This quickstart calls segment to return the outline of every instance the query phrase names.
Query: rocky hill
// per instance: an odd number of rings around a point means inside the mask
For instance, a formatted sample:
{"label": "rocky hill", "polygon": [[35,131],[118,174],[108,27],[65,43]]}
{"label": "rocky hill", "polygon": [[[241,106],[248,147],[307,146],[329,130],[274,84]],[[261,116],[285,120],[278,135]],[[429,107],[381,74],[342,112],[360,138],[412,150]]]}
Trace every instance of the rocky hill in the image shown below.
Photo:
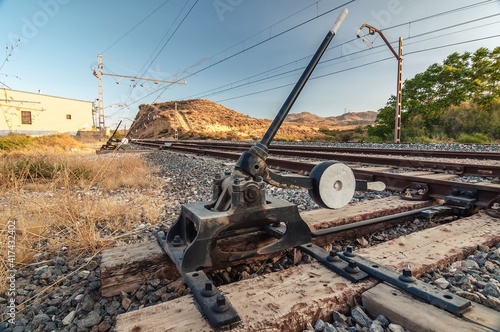
{"label": "rocky hill", "polygon": [[[162,138],[177,137],[181,139],[197,138],[204,139],[235,139],[240,140],[251,139],[258,140],[263,136],[272,120],[254,118],[237,112],[224,106],[208,100],[200,99],[194,99],[141,105],[133,125],[130,129],[130,138]],[[289,114],[276,136],[277,140],[320,140],[325,135],[319,131],[320,128],[334,130],[353,128],[359,125],[373,123],[376,112],[350,113],[358,115],[350,118],[344,116],[324,118],[310,113],[305,112],[297,114]]]}
{"label": "rocky hill", "polygon": [[373,124],[376,118],[377,114],[377,112],[373,111],[367,111],[363,112],[349,112],[339,116],[332,117],[328,117],[325,119],[335,119],[336,121],[345,122],[353,124],[358,123],[361,125],[364,125]]}

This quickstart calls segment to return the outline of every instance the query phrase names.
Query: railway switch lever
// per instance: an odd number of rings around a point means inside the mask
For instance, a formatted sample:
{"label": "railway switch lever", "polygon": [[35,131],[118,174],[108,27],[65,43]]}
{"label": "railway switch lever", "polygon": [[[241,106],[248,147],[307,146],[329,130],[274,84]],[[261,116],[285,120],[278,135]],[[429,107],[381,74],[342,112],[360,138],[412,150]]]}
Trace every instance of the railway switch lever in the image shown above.
{"label": "railway switch lever", "polygon": [[[266,162],[269,146],[301,91],[348,13],[345,8],[323,40],[262,139],[247,151],[242,153],[232,172],[223,176],[216,176],[213,180],[213,196],[211,201],[182,204],[180,216],[170,229],[165,239],[157,237],[163,249],[175,264],[185,280],[191,282],[196,289],[193,293],[201,293],[206,286],[206,280],[195,283],[191,280],[194,272],[199,279],[203,269],[208,268],[226,267],[229,263],[242,260],[253,256],[276,252],[310,243],[312,239],[311,231],[300,215],[297,206],[287,201],[266,196],[265,184],[283,187],[299,186],[308,189],[311,196],[320,206],[331,208],[339,208],[347,204],[353,196],[356,183],[352,170],[344,164],[329,162],[319,163],[307,177],[287,177],[271,172]],[[241,236],[255,233],[265,235],[268,239],[247,247],[230,245],[237,243]],[[273,227],[283,229],[278,236],[271,232]],[[225,322],[234,321],[236,317],[230,316]],[[200,295],[200,301],[214,301],[205,299]]]}

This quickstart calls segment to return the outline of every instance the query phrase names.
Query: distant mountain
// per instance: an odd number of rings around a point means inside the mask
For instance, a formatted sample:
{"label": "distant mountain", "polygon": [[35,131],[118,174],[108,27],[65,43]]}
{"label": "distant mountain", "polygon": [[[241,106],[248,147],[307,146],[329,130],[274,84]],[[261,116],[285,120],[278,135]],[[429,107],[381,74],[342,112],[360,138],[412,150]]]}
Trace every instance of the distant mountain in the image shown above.
{"label": "distant mountain", "polygon": [[365,111],[363,112],[351,112],[338,116],[322,117],[308,112],[296,113],[288,115],[285,121],[290,122],[301,123],[306,124],[306,123],[319,125],[323,127],[333,126],[350,125],[362,125],[373,124],[377,116],[377,112],[373,111]]}
{"label": "distant mountain", "polygon": [[377,112],[373,111],[365,111],[363,112],[350,112],[340,115],[341,116],[328,117],[325,119],[334,119],[338,121],[347,122],[352,122],[354,125],[354,122],[366,122],[366,124],[373,124],[376,118],[377,114]]}
{"label": "distant mountain", "polygon": [[[150,104],[139,105],[139,111],[130,130],[130,136],[134,138],[159,138],[178,137],[184,139],[194,138],[205,139],[228,139],[243,140],[248,139],[259,140],[269,127],[271,120],[253,118],[235,111],[212,101],[201,99],[193,99]],[[325,134],[319,131],[320,128],[332,130],[350,129],[367,122],[373,123],[376,112],[347,113],[354,114],[347,119],[347,114],[342,115],[343,118],[333,117],[326,118],[307,112],[295,114],[289,114],[275,137],[279,140],[321,140]]]}
{"label": "distant mountain", "polygon": [[[324,123],[326,119],[325,118],[309,112],[303,112],[301,113],[296,113],[288,114],[287,118],[284,120],[288,122],[304,123],[317,124]],[[334,125],[338,123],[335,119],[332,119],[332,125]]]}

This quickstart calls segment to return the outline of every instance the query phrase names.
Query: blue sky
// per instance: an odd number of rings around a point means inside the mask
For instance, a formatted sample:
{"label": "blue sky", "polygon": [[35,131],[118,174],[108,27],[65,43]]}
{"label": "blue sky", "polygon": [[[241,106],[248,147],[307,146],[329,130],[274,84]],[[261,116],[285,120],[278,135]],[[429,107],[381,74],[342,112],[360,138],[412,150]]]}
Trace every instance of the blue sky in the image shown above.
{"label": "blue sky", "polygon": [[[91,73],[97,62],[97,55],[102,53],[105,72],[173,81],[186,78],[187,85],[165,85],[104,76],[104,101],[107,126],[116,124],[120,118],[134,119],[139,104],[200,97],[216,101],[239,112],[261,118],[273,118],[279,109],[309,60],[344,7],[350,12],[311,78],[320,77],[309,81],[292,109],[293,113],[308,111],[323,116],[339,115],[347,111],[376,110],[384,106],[390,95],[395,93],[397,62],[380,37],[368,36],[373,40],[373,49],[355,37],[360,25],[367,23],[381,29],[396,49],[398,37],[403,37],[403,78],[408,79],[454,52],[474,51],[480,47],[493,48],[500,45],[500,0],[468,0],[379,0],[375,1],[301,0],[150,0],[146,1],[132,0],[0,0],[0,41],[7,51],[0,55],[0,82],[13,89],[92,101],[97,98],[97,80]],[[19,37],[20,42],[2,66],[3,61]]]}

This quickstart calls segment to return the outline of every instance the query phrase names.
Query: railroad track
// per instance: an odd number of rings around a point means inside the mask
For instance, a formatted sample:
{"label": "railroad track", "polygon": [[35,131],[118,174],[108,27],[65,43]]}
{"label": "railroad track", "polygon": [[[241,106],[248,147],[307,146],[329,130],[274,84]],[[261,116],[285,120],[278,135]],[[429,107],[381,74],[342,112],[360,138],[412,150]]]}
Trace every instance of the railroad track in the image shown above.
{"label": "railroad track", "polygon": [[[500,152],[494,152],[463,151],[453,150],[433,150],[411,149],[405,149],[372,148],[355,146],[351,147],[336,147],[319,145],[289,144],[278,144],[274,143],[270,147],[271,154],[278,154],[283,151],[323,152],[324,153],[344,153],[368,155],[383,155],[404,156],[442,158],[476,159],[495,160],[500,160]],[[172,141],[145,139],[134,139],[134,143],[147,146],[149,145],[155,147],[167,144],[182,146],[190,146],[211,149],[222,149],[236,151],[246,151],[253,145],[249,143],[206,141],[180,140],[182,141]]]}
{"label": "railroad track", "polygon": [[[311,230],[314,245],[327,248],[342,239],[354,238],[396,225],[403,221],[423,214],[430,218],[442,213],[463,215],[457,221],[359,251],[362,256],[400,271],[405,266],[410,266],[415,276],[466,256],[479,244],[493,245],[500,241],[500,229],[497,217],[500,193],[500,185],[493,183],[461,183],[450,181],[458,175],[441,171],[407,169],[405,174],[392,167],[351,165],[357,179],[369,181],[383,181],[389,189],[403,192],[410,200],[391,197],[377,201],[356,203],[340,210],[314,210],[300,214]],[[351,305],[353,296],[363,296],[368,304],[376,300],[379,294],[370,300],[367,291],[377,292],[380,288],[373,288],[378,282],[375,278],[357,284],[348,282],[337,274],[317,263],[313,263],[290,268],[285,271],[266,274],[253,278],[220,286],[222,291],[242,318],[242,323],[233,328],[237,331],[250,331],[260,329],[300,331],[308,320],[319,317],[327,317],[332,310],[340,310]],[[155,277],[175,281],[179,276],[174,264],[165,255],[158,243],[154,242],[109,250],[103,254],[101,266],[101,291],[105,296],[134,291],[145,280]],[[118,316],[116,331],[153,331],[159,328],[192,331],[212,331],[203,315],[193,306],[191,294],[161,304]],[[471,325],[460,320],[466,330],[491,331],[496,329],[498,314],[480,306],[459,314],[463,318],[472,321]],[[241,154],[236,151],[222,151],[206,147],[181,146],[174,144],[167,146],[162,142],[148,143],[149,147],[157,149],[160,145],[163,150],[236,160]],[[307,174],[318,163],[314,161],[299,161],[290,158],[284,159],[271,156],[266,160],[274,169],[287,170]],[[228,240],[226,246],[239,249],[259,243],[264,243],[272,238],[268,232],[256,229],[248,234],[238,234],[237,238]],[[279,254],[232,262],[233,267],[279,258]],[[430,315],[443,315],[441,311],[425,307],[416,311]],[[423,328],[425,321],[406,326],[417,330]],[[479,208],[491,212],[476,214]],[[445,201],[445,206],[430,206]],[[393,252],[402,252],[401,256],[395,257]],[[450,326],[456,327],[456,323],[446,322]],[[422,303],[415,303],[413,308],[419,307]],[[335,291],[325,293],[324,288]],[[320,303],[330,303],[326,308]],[[295,256],[299,250],[293,248]],[[401,303],[395,306],[405,307]]]}
{"label": "railroad track", "polygon": [[[407,188],[417,188],[426,192],[418,197],[407,197],[415,199],[427,199],[425,198],[443,199],[450,194],[452,187],[458,187],[477,193],[475,205],[482,207],[489,208],[500,202],[500,163],[482,164],[477,160],[491,156],[490,160],[498,159],[499,154],[488,152],[453,152],[452,156],[449,151],[431,151],[395,150],[402,155],[424,156],[430,159],[424,160],[416,160],[405,158],[392,158],[386,157],[396,149],[385,150],[380,149],[377,156],[366,157],[361,154],[341,154],[325,153],[323,148],[319,147],[319,152],[315,152],[311,146],[293,146],[293,150],[287,150],[287,146],[281,146],[275,150],[271,149],[266,163],[276,170],[289,171],[306,175],[322,160],[347,161],[357,179],[370,182],[380,181],[385,183],[387,189],[403,193]],[[228,143],[180,142],[151,141],[135,140],[134,144],[167,151],[174,151],[237,161],[247,145],[238,143],[232,144]],[[455,162],[436,161],[431,159],[430,152],[436,155],[444,155],[460,159]],[[488,181],[471,183],[459,181],[461,176],[481,176]],[[362,153],[367,150],[375,149],[360,149]],[[302,158],[309,158],[305,162]]]}
{"label": "railroad track", "polygon": [[[411,150],[352,148],[316,147],[301,145],[270,146],[269,155],[275,159],[279,157],[308,158],[318,160],[333,160],[358,164],[386,165],[403,168],[424,169],[436,172],[446,172],[461,175],[496,177],[500,177],[500,162],[489,164],[481,163],[482,160],[500,160],[500,153],[486,152],[433,151],[429,150]],[[142,146],[167,149],[232,159],[236,158],[248,149],[250,145],[238,143],[208,143],[183,141],[185,142],[173,142],[142,140],[134,140],[134,143]],[[436,158],[460,159],[456,161],[436,161]],[[415,157],[424,158],[426,159],[415,159]],[[398,156],[396,158],[387,156]]]}
{"label": "railroad track", "polygon": [[[152,331],[163,330],[208,331],[228,327],[235,331],[302,331],[312,319],[331,317],[331,310],[344,310],[354,304],[353,297],[362,296],[366,308],[381,296],[370,296],[364,291],[378,289],[382,294],[390,293],[389,300],[373,305],[371,314],[398,296],[407,299],[388,309],[389,319],[403,322],[411,331],[432,330],[427,324],[429,320],[441,323],[440,331],[495,331],[500,327],[500,315],[463,298],[416,280],[414,276],[464,257],[480,244],[490,245],[499,243],[500,185],[452,183],[449,178],[461,174],[498,177],[499,170],[484,163],[479,166],[462,162],[430,162],[426,160],[437,153],[425,151],[423,159],[395,158],[391,160],[375,155],[354,156],[336,151],[302,151],[288,147],[280,149],[271,144],[280,127],[347,13],[344,9],[325,37],[260,142],[251,146],[191,144],[175,142],[135,142],[172,151],[181,151],[236,160],[234,170],[223,175],[214,175],[212,201],[183,204],[178,218],[164,234],[156,233],[157,242],[103,252],[101,264],[101,291],[110,295],[133,290],[153,275],[170,280],[181,276],[191,293],[158,305],[117,316],[116,331]],[[458,219],[452,223],[425,230],[373,246],[360,254],[347,247],[343,250],[332,250],[331,243],[343,236],[359,235],[417,215],[427,219],[442,215],[452,215]],[[249,264],[275,259],[288,251],[295,257],[311,257],[315,262],[261,275],[218,287],[206,275],[215,269],[226,269],[227,276],[234,266],[250,269]],[[356,190],[368,189],[381,179],[389,189],[401,191],[401,199],[396,198],[395,206],[389,208],[389,199],[377,201],[364,209],[357,204],[347,205]],[[329,208],[300,213],[297,206],[286,200],[272,197],[266,192],[266,183],[275,187],[307,189],[312,199],[319,206]],[[409,318],[413,310],[399,311],[412,298],[373,286],[382,281],[387,282],[438,307],[421,312],[422,320]],[[393,166],[413,169],[411,176],[389,172]],[[305,174],[288,176],[272,170],[272,166]],[[349,167],[331,160],[350,162]],[[428,308],[426,303],[420,302],[416,306]],[[486,213],[477,213],[479,208],[485,208]],[[442,174],[451,170],[457,174]],[[297,157],[310,159],[297,161]],[[445,315],[444,309],[453,316]]]}

